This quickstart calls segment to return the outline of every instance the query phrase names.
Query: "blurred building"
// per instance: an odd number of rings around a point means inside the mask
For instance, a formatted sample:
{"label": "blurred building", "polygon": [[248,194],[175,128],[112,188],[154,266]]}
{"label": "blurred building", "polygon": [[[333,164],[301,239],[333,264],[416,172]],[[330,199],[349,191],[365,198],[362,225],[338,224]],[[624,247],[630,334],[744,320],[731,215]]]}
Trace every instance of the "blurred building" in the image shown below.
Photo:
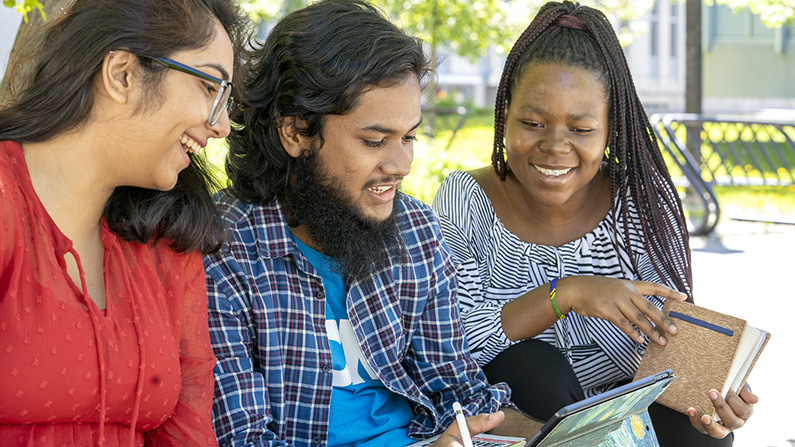
{"label": "blurred building", "polygon": [[[703,109],[705,113],[728,112],[737,113],[756,112],[766,109],[778,109],[795,110],[795,40],[792,35],[792,27],[769,28],[746,8],[738,13],[724,5],[702,5]],[[636,20],[647,29],[635,37],[625,50],[639,94],[648,112],[671,111],[684,111],[686,38],[685,1],[658,0],[650,13]],[[442,62],[438,70],[439,87],[455,102],[491,108],[506,56],[491,50],[475,62],[442,51]],[[21,17],[13,8],[0,7],[0,69],[4,72]],[[263,26],[260,30],[262,39],[271,27]]]}
{"label": "blurred building", "polygon": [[[747,9],[737,12],[723,5],[702,5],[703,109],[705,113],[748,113],[771,109],[795,110],[795,41],[792,37],[792,27],[769,28]],[[635,37],[625,51],[638,92],[648,112],[671,111],[684,112],[686,38],[685,5],[683,1],[658,0],[651,12],[637,20],[646,24],[646,30]],[[439,87],[455,98],[479,106],[492,107],[505,56],[490,52],[475,63],[454,55],[446,54],[438,71]]]}

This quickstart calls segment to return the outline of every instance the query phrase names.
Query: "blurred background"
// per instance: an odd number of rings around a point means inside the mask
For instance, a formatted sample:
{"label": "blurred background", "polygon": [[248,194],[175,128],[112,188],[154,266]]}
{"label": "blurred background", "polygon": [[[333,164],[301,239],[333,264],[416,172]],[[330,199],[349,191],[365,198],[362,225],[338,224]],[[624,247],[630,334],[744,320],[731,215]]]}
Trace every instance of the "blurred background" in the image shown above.
{"label": "blurred background", "polygon": [[[579,2],[603,10],[612,21],[622,43],[639,94],[657,134],[661,148],[684,203],[690,227],[696,303],[747,319],[751,325],[772,332],[771,341],[749,380],[761,399],[754,417],[736,434],[735,447],[795,447],[795,429],[790,421],[792,392],[794,326],[790,321],[795,311],[795,110],[795,0],[592,0]],[[428,80],[423,103],[425,121],[417,142],[412,172],[404,181],[404,191],[430,204],[441,180],[454,170],[466,170],[488,165],[493,144],[493,100],[508,49],[544,2],[537,0],[372,0],[410,33],[423,38],[432,57],[440,62],[434,77]],[[10,99],[6,90],[9,67],[21,66],[15,73],[15,86],[24,85],[25,64],[42,26],[56,19],[70,0],[4,0],[0,10],[0,73],[5,73],[0,91],[0,103]],[[256,27],[257,38],[263,40],[279,16],[306,5],[307,0],[240,0]],[[224,141],[216,141],[206,152],[223,179]]]}
{"label": "blurred background", "polygon": [[[795,0],[585,0],[580,2],[603,10],[612,21],[623,45],[639,95],[649,115],[684,112],[714,117],[718,114],[742,115],[757,120],[795,122],[795,40],[792,35],[795,18]],[[507,51],[544,2],[540,0],[371,0],[388,12],[401,27],[425,40],[428,52],[440,63],[435,75],[428,82],[424,99],[425,119],[416,154],[414,172],[404,184],[405,191],[424,201],[430,202],[440,181],[454,169],[471,169],[488,163],[492,144],[493,101]],[[753,158],[765,158],[757,149],[727,162],[723,159],[712,161],[730,172],[710,173],[704,182],[713,182],[712,193],[721,197],[721,207],[728,212],[793,215],[795,196],[792,148],[785,148],[782,158],[760,166]],[[0,7],[0,69],[4,74],[0,102],[6,97],[7,67],[19,64],[14,85],[21,85],[25,76],[24,63],[43,23],[56,19],[70,0],[4,0],[5,7]],[[718,133],[716,144],[739,141],[749,126],[741,123],[729,128],[715,120],[704,123],[676,122],[668,129],[660,128],[690,146],[690,152],[698,152],[699,145]],[[264,39],[277,17],[306,5],[308,0],[239,0],[256,25],[257,39]],[[737,178],[725,179],[738,169],[762,181],[745,181],[745,188],[723,188]],[[764,137],[783,141],[795,138],[791,125]],[[224,143],[211,147],[210,159],[223,165]],[[755,129],[743,138],[745,142],[760,140]],[[702,160],[711,157],[694,154],[694,170]],[[697,180],[685,179],[677,183],[686,188]],[[774,186],[764,179],[777,176]],[[702,196],[706,191],[697,191],[689,197]],[[667,147],[676,148],[673,140]]]}

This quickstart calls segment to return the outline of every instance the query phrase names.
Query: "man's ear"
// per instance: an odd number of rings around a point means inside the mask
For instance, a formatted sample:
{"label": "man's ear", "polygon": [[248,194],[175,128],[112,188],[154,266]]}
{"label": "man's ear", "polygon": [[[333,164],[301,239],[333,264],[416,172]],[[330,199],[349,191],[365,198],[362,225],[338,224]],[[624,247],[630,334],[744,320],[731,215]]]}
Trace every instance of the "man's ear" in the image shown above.
{"label": "man's ear", "polygon": [[128,51],[120,50],[117,50],[107,53],[104,59],[100,74],[100,84],[107,95],[115,101],[119,103],[124,104],[131,100],[132,91],[134,83],[135,69],[138,62],[137,57]]}
{"label": "man's ear", "polygon": [[305,151],[311,147],[309,139],[299,132],[299,126],[304,126],[305,123],[300,118],[289,116],[278,119],[278,134],[282,145],[286,152],[293,158],[297,158]]}

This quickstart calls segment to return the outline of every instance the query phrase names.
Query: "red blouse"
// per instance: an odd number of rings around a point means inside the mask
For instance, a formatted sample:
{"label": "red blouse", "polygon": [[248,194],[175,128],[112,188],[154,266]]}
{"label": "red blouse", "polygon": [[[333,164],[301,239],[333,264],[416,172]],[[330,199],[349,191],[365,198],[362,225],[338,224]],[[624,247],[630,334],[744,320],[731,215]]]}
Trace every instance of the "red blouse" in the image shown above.
{"label": "red blouse", "polygon": [[0,443],[4,446],[217,446],[211,423],[211,409],[214,383],[212,373],[215,362],[209,340],[204,272],[199,254],[176,254],[163,243],[143,245],[125,241],[109,229],[103,218],[101,223],[107,308],[103,311],[75,285],[67,272],[64,256],[70,252],[80,263],[71,243],[54,224],[32,187],[21,144],[0,141],[0,347]]}

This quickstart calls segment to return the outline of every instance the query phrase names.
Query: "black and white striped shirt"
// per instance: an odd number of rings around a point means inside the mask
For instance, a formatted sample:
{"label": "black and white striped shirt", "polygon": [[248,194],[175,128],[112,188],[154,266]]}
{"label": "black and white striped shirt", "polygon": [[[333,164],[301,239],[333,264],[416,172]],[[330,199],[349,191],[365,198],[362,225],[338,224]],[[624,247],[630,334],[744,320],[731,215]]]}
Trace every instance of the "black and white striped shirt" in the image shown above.
{"label": "black and white striped shirt", "polygon": [[[616,234],[613,230],[613,216],[610,212],[593,230],[584,236],[558,247],[527,243],[521,240],[502,225],[485,193],[469,174],[457,170],[444,180],[433,202],[433,207],[440,215],[445,239],[451,250],[459,279],[459,297],[467,337],[473,356],[482,366],[513,344],[503,333],[500,316],[503,304],[555,279],[575,275],[592,275],[637,280],[642,276],[644,280],[664,283],[654,269],[639,233],[631,228],[629,242],[641,275],[634,271],[624,239],[615,237],[623,234],[623,225],[619,219]],[[609,321],[571,313],[536,337],[560,348],[571,363],[587,397],[597,394],[633,377],[646,347],[632,340]],[[636,228],[640,228],[635,207],[630,204],[628,210]],[[661,300],[655,300],[658,307],[662,307]]]}

